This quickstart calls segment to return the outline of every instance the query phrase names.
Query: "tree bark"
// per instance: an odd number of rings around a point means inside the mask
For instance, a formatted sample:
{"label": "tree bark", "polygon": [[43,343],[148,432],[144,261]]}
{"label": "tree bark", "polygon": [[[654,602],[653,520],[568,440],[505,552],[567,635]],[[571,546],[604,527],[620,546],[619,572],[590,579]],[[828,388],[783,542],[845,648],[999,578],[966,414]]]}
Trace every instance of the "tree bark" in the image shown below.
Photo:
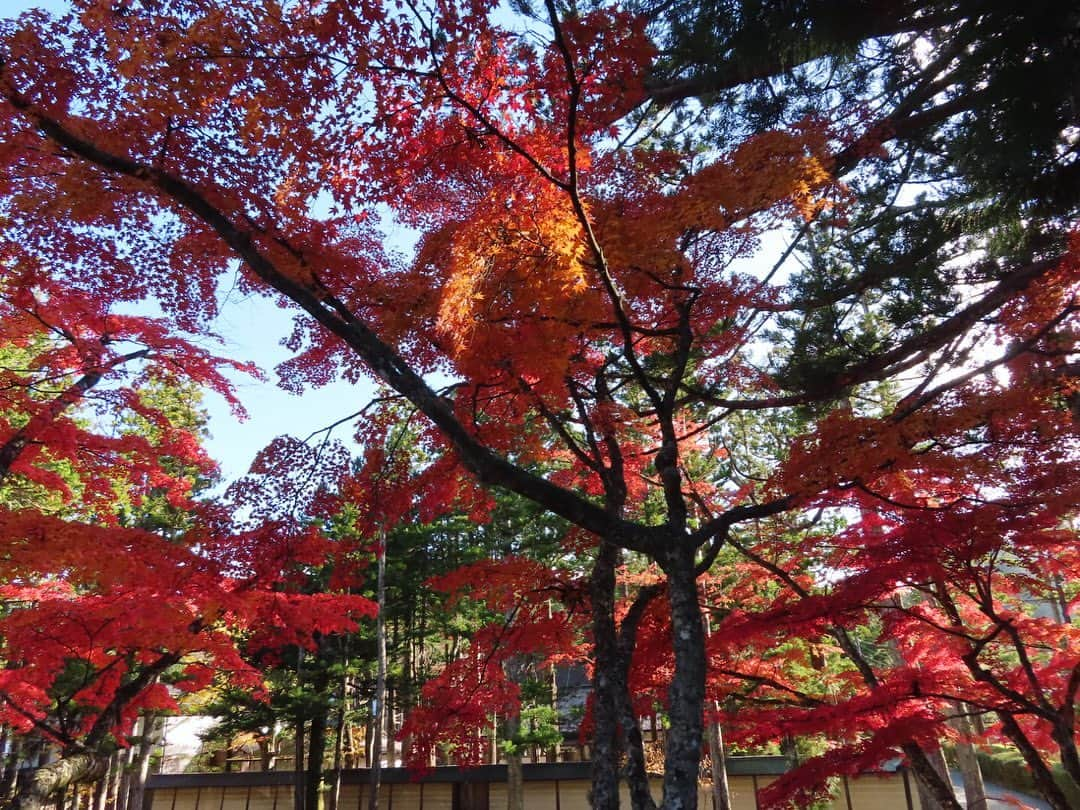
{"label": "tree bark", "polygon": [[295,806],[294,810],[305,810],[306,794],[305,787],[305,719],[299,712],[295,718],[294,771],[295,775],[294,796]]}
{"label": "tree bark", "polygon": [[723,744],[722,732],[718,723],[710,722],[707,726],[712,779],[712,793],[715,806],[713,810],[731,810],[730,793],[726,769],[726,757]]}
{"label": "tree bark", "polygon": [[613,671],[618,678],[616,688],[617,711],[627,758],[626,774],[632,810],[656,810],[656,805],[651,792],[644,752],[644,743],[638,718],[634,710],[629,688],[629,676],[640,623],[651,601],[663,592],[661,587],[654,585],[641,589],[619,625],[617,665]]}
{"label": "tree bark", "polygon": [[372,736],[369,764],[369,773],[368,810],[378,810],[378,804],[381,781],[382,732],[386,710],[386,674],[387,666],[385,608],[385,590],[386,543],[383,535],[382,540],[383,548],[379,550],[377,564],[376,600],[377,604],[376,637],[377,670],[374,700],[374,710],[371,724]]}
{"label": "tree bark", "polygon": [[104,776],[96,783],[92,801],[89,806],[95,810],[105,810],[107,802],[109,789],[111,783],[112,771],[115,761],[115,754],[109,758],[108,767]]}
{"label": "tree bark", "polygon": [[958,765],[962,775],[967,810],[988,810],[988,802],[980,767],[974,746],[970,740],[975,735],[971,721],[967,714],[967,707],[963,704],[958,704],[959,712],[954,724],[961,735],[956,747]]}
{"label": "tree bark", "polygon": [[79,782],[91,781],[102,778],[108,771],[108,758],[94,753],[79,752],[65,755],[51,763],[37,768],[19,780],[20,784],[14,798],[7,806],[7,810],[42,810],[46,805],[53,804],[71,786]]}
{"label": "tree bark", "polygon": [[157,715],[147,714],[142,717],[142,728],[130,781],[128,805],[129,810],[143,810],[146,783],[149,773],[150,756],[156,739]]}
{"label": "tree bark", "polygon": [[1059,748],[1061,762],[1064,770],[1076,786],[1080,789],[1080,755],[1078,751],[1072,722],[1067,722],[1063,717],[1055,725],[1052,735]]}
{"label": "tree bark", "polygon": [[346,730],[346,724],[348,693],[348,660],[346,659],[340,682],[340,699],[338,712],[335,725],[335,742],[333,762],[334,779],[329,795],[328,810],[338,810],[341,789],[344,752],[344,741]]}
{"label": "tree bark", "polygon": [[13,797],[16,786],[16,780],[18,772],[18,764],[23,755],[24,747],[24,742],[22,738],[16,736],[13,741],[12,752],[4,759],[2,777],[0,777],[0,802],[7,804]]}
{"label": "tree bark", "polygon": [[[329,709],[324,705],[316,710],[310,722],[309,735],[307,776],[305,782],[305,809],[310,810],[322,810],[323,767],[326,750],[326,743]],[[317,694],[322,694],[328,685],[326,679],[319,679],[315,681]],[[139,808],[132,808],[129,810],[139,810]]]}
{"label": "tree bark", "polygon": [[[941,795],[940,787],[927,780],[917,778],[917,789],[923,810],[942,810],[949,806],[946,797]],[[941,780],[947,783],[954,802],[957,802],[949,779],[947,764],[940,748],[930,751],[922,749],[926,761]]]}
{"label": "tree bark", "polygon": [[670,727],[666,742],[663,810],[696,810],[698,798],[697,788],[703,737],[703,716],[706,668],[704,628],[698,597],[693,553],[673,538],[671,548],[660,561],[667,576],[675,663],[675,670],[669,690],[669,709]]}
{"label": "tree bark", "polygon": [[[507,801],[506,810],[525,810],[523,779],[522,755],[520,750],[516,750],[506,753],[507,779],[506,789]],[[520,722],[517,718],[507,723],[507,740],[512,739],[516,735]]]}
{"label": "tree bark", "polygon": [[594,564],[590,579],[594,660],[592,705],[593,725],[590,802],[592,810],[619,810],[619,799],[617,697],[617,683],[613,675],[617,670],[617,635],[614,615],[616,568],[620,550],[612,543],[602,539]]}
{"label": "tree bark", "polygon": [[125,786],[124,778],[125,760],[128,752],[122,752],[118,751],[113,755],[112,771],[109,777],[109,796],[106,800],[107,804],[111,796],[112,810],[122,810],[124,802],[124,797],[122,788]]}
{"label": "tree bark", "polygon": [[1013,716],[1002,711],[999,715],[1004,733],[1017,747],[1029,768],[1036,787],[1040,794],[1054,810],[1070,810],[1071,804],[1055,780],[1052,772],[1040,753],[1031,742]]}

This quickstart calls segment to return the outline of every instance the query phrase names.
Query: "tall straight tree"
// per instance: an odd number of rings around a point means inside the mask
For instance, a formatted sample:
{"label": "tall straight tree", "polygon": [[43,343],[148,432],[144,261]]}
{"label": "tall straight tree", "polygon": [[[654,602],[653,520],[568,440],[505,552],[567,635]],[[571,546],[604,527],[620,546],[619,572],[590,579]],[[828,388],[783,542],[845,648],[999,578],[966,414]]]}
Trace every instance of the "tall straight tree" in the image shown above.
{"label": "tall straight tree", "polygon": [[[731,108],[746,124],[718,142],[707,129],[676,129],[639,113],[647,98],[667,99],[649,84],[658,52],[645,15],[603,4],[506,8],[499,3],[254,2],[80,0],[66,19],[30,15],[5,25],[0,80],[4,216],[23,249],[36,257],[78,257],[60,269],[67,283],[110,302],[136,300],[153,292],[183,327],[198,331],[216,311],[213,291],[224,274],[238,272],[239,287],[273,295],[299,312],[282,382],[296,391],[334,377],[372,374],[411,402],[428,420],[428,441],[445,445],[480,484],[510,489],[583,530],[595,554],[589,588],[594,666],[594,807],[618,806],[618,721],[626,690],[615,601],[615,571],[625,550],[642,554],[662,568],[673,665],[666,701],[671,730],[666,754],[663,805],[671,810],[696,807],[708,659],[696,581],[740,525],[811,505],[849,487],[874,487],[881,474],[920,474],[927,446],[946,457],[949,468],[979,476],[978,458],[946,435],[991,436],[998,419],[1042,420],[1058,433],[1076,379],[1072,337],[1077,262],[1063,236],[1074,210],[1035,220],[1024,250],[993,252],[993,234],[964,231],[963,218],[868,230],[858,198],[884,188],[857,177],[891,171],[889,144],[966,117],[980,93],[954,98],[938,74],[982,18],[961,8],[940,17],[920,67],[876,107],[854,97],[838,116],[774,117],[767,127]],[[716,453],[715,431],[746,410],[788,419],[795,408],[810,412],[790,463],[782,457],[763,480],[745,479],[735,458],[724,474],[696,475]],[[878,753],[902,751],[931,792],[950,808],[956,801],[917,743],[937,732],[937,717],[885,714],[895,740]],[[814,260],[804,274],[746,270],[763,234],[774,228],[811,233]],[[381,224],[389,218],[418,232],[419,247],[407,261],[383,250]],[[884,380],[907,394],[895,408],[865,414],[851,402]],[[416,480],[436,499],[459,480],[446,466]],[[1042,52],[1020,35],[1009,54],[1038,62]],[[440,393],[422,375],[436,370],[454,381]],[[1014,392],[971,407],[988,388]],[[1056,154],[1070,154],[1065,131]]]}

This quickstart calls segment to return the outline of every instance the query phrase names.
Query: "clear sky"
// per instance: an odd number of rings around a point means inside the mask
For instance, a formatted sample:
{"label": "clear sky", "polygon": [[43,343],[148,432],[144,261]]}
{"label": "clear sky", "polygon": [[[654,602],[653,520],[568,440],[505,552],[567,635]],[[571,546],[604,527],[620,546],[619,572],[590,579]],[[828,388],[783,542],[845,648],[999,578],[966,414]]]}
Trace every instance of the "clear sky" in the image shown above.
{"label": "clear sky", "polygon": [[[362,408],[375,391],[372,385],[356,386],[342,382],[294,396],[277,387],[274,366],[291,356],[279,343],[291,330],[291,316],[269,300],[257,297],[243,297],[231,292],[222,296],[222,314],[213,328],[225,341],[224,346],[211,350],[244,361],[253,361],[265,371],[268,381],[260,382],[244,375],[230,375],[249,414],[247,421],[238,422],[220,397],[209,393],[206,403],[211,415],[208,451],[221,465],[224,476],[228,481],[243,474],[258,451],[277,435],[290,434],[302,438]],[[52,11],[62,11],[68,7],[64,0],[0,0],[0,18],[12,18],[28,8],[39,7]],[[347,440],[351,434],[350,426],[342,425],[333,435]],[[232,280],[225,278],[222,287],[227,290]]]}

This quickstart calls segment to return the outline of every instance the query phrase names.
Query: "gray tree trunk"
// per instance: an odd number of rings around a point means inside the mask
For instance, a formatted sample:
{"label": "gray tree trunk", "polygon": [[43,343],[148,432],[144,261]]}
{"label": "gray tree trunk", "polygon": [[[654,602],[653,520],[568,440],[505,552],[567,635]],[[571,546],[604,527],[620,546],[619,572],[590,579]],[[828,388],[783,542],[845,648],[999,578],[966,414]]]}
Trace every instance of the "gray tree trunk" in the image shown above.
{"label": "gray tree trunk", "polygon": [[697,785],[703,739],[703,712],[706,669],[704,628],[698,597],[693,553],[682,547],[677,538],[672,538],[672,549],[660,561],[667,576],[674,650],[675,670],[669,690],[669,706],[670,728],[666,740],[663,810],[696,810],[698,801]]}
{"label": "gray tree trunk", "polygon": [[[921,779],[916,780],[919,798],[923,810],[942,810],[948,805],[941,801],[939,796],[935,795]],[[939,748],[934,750],[924,750],[924,755],[931,765],[935,773],[943,780],[950,784],[947,765],[942,750]]]}
{"label": "gray tree trunk", "polygon": [[0,778],[0,802],[6,804],[12,799],[16,786],[16,780],[18,772],[18,765],[24,754],[25,746],[22,737],[14,737],[12,749],[5,759],[3,765],[3,774]]}
{"label": "gray tree trunk", "polygon": [[329,795],[328,810],[338,810],[341,789],[344,746],[344,739],[346,731],[346,726],[348,691],[348,677],[347,673],[348,663],[346,658],[340,682],[340,696],[339,709],[335,726],[335,741],[333,762],[334,778]]}
{"label": "gray tree trunk", "polygon": [[368,810],[377,810],[381,783],[382,730],[384,725],[383,718],[389,714],[386,710],[386,671],[387,667],[386,652],[385,603],[385,541],[381,551],[378,555],[376,597],[377,607],[376,640],[377,669],[372,726],[373,730],[371,752],[368,803]]}
{"label": "gray tree trunk", "polygon": [[[506,810],[524,810],[524,794],[523,781],[522,752],[516,749],[512,752],[507,752],[505,756],[507,771],[506,793],[507,799]],[[512,740],[520,728],[520,721],[516,718],[507,722],[506,731],[506,740]]]}
{"label": "gray tree trunk", "polygon": [[967,707],[963,704],[958,704],[958,715],[954,723],[961,736],[956,747],[958,765],[962,776],[967,810],[988,810],[988,801],[979,763],[974,746],[970,741],[974,733],[973,723],[966,713]]}
{"label": "gray tree trunk", "polygon": [[306,778],[305,761],[305,718],[298,713],[295,720],[294,767],[295,780],[294,793],[295,810],[305,810],[305,800],[306,796],[305,785]]}
{"label": "gray tree trunk", "polygon": [[710,722],[707,726],[707,736],[711,763],[712,789],[713,800],[715,805],[714,810],[731,810],[730,793],[726,769],[726,757],[723,744],[722,731],[718,724]]}
{"label": "gray tree trunk", "polygon": [[130,778],[128,806],[129,810],[143,810],[145,795],[145,787],[149,772],[150,758],[152,749],[158,738],[158,719],[156,715],[147,714],[142,717],[142,727],[133,769]]}
{"label": "gray tree trunk", "polygon": [[619,556],[617,546],[602,540],[590,579],[590,590],[594,655],[593,692],[593,717],[594,723],[591,758],[591,787],[589,799],[592,810],[619,810],[619,757],[616,689],[618,685],[615,675],[618,663],[617,634],[614,613],[615,589],[615,571]]}
{"label": "gray tree trunk", "polygon": [[109,776],[109,783],[108,794],[106,798],[106,804],[111,803],[113,810],[120,810],[122,802],[121,799],[121,789],[123,785],[125,759],[128,752],[117,751],[113,756],[112,763],[112,770]]}
{"label": "gray tree trunk", "polygon": [[[305,798],[304,807],[308,810],[322,810],[323,767],[326,748],[328,709],[324,704],[320,704],[311,719],[309,727],[309,741],[307,755],[307,766],[305,782]],[[321,694],[329,684],[321,678],[313,682],[317,694]]]}

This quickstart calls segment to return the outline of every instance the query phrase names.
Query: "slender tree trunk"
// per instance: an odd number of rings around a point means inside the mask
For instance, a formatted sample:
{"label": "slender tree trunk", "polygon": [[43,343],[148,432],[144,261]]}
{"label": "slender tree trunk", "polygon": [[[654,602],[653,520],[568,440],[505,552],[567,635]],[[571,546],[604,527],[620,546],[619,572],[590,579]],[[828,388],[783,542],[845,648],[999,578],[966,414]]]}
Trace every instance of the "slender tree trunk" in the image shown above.
{"label": "slender tree trunk", "polygon": [[[7,726],[0,726],[0,752],[2,752],[2,756],[0,756],[0,801],[7,801],[8,794],[4,789],[6,785],[6,778],[9,761],[14,752],[15,746],[18,739]],[[8,751],[9,744],[13,750]]]}
{"label": "slender tree trunk", "polygon": [[[727,777],[726,762],[722,731],[718,723],[713,719],[706,724],[706,732],[710,761],[712,784],[713,810],[731,810],[730,801],[730,791]],[[703,616],[706,639],[712,636],[711,614],[707,608]],[[708,605],[708,597],[706,589],[703,583],[702,588],[702,604]],[[714,701],[713,708],[718,714],[720,706],[718,702]]]}
{"label": "slender tree trunk", "polygon": [[157,717],[152,714],[145,714],[142,718],[142,728],[138,744],[138,749],[130,780],[128,806],[129,810],[143,810],[146,781],[148,777],[151,752],[156,739]]}
{"label": "slender tree trunk", "polygon": [[131,778],[132,767],[135,753],[134,748],[128,747],[123,753],[120,759],[119,778],[116,789],[115,798],[115,806],[116,810],[130,810],[128,806],[128,790]]}
{"label": "slender tree trunk", "polygon": [[[524,810],[524,796],[522,758],[522,751],[519,747],[508,748],[505,757],[507,772],[506,795],[507,799],[506,810]],[[513,741],[520,729],[520,718],[511,718],[506,721],[504,732],[506,741]]]}
{"label": "slender tree trunk", "polygon": [[713,800],[715,805],[714,810],[731,810],[730,793],[726,768],[726,759],[721,728],[716,722],[708,722],[707,727],[707,736],[711,763],[712,789]]}
{"label": "slender tree trunk", "polygon": [[395,693],[388,684],[384,692],[385,709],[383,713],[384,725],[384,734],[383,757],[388,767],[394,767],[397,757],[396,730],[396,720],[394,708],[395,704]]}
{"label": "slender tree trunk", "polygon": [[625,671],[620,671],[617,689],[617,717],[623,732],[624,746],[627,757],[626,777],[628,785],[632,810],[656,810],[656,804],[651,793],[644,753],[644,746],[639,722],[634,712],[632,703],[630,699]]}
{"label": "slender tree trunk", "polygon": [[634,601],[619,625],[617,665],[613,672],[618,678],[615,690],[619,724],[621,725],[627,760],[626,774],[632,810],[655,810],[656,806],[650,787],[644,752],[644,744],[640,724],[633,707],[633,703],[629,690],[629,678],[640,623],[651,601],[661,593],[662,589],[656,586],[649,586],[639,591]]}
{"label": "slender tree trunk", "polygon": [[92,801],[90,805],[94,810],[105,810],[112,773],[111,774],[114,758],[110,757],[108,767],[104,776],[96,783]]}
{"label": "slender tree trunk", "polygon": [[[329,708],[322,704],[315,712],[310,723],[309,735],[307,776],[305,782],[305,809],[310,810],[321,810],[323,791],[323,768],[325,756]],[[314,682],[317,694],[322,694],[329,684],[325,678],[319,678]]]}
{"label": "slender tree trunk", "polygon": [[338,810],[340,798],[344,752],[344,741],[346,730],[347,705],[348,693],[348,660],[346,659],[340,682],[340,693],[339,710],[336,718],[335,731],[335,742],[333,762],[334,779],[329,796],[328,810]]}
{"label": "slender tree trunk", "polygon": [[368,810],[377,810],[381,783],[381,746],[383,719],[386,714],[386,666],[385,588],[386,546],[384,535],[378,555],[377,566],[376,600],[377,604],[376,639],[377,672],[372,723],[373,730],[369,771]]}
{"label": "slender tree trunk", "polygon": [[967,810],[988,810],[988,803],[981,771],[975,749],[971,741],[974,735],[973,724],[967,714],[968,708],[965,704],[957,704],[958,714],[954,722],[961,736],[956,746],[957,760],[963,781]]}
{"label": "slender tree trunk", "polygon": [[523,779],[522,756],[519,752],[506,755],[507,775],[507,810],[524,810],[524,798]]}
{"label": "slender tree trunk", "polygon": [[663,806],[667,810],[696,810],[698,798],[697,788],[703,737],[703,716],[706,668],[704,627],[698,597],[693,555],[689,550],[679,547],[677,539],[672,539],[672,547],[661,561],[667,578],[675,662],[675,670],[669,690],[669,710],[670,726],[666,741]]}
{"label": "slender tree trunk", "polygon": [[[944,810],[962,810],[946,772],[939,771],[933,761],[916,742],[907,742],[900,746],[916,779],[916,785],[920,798],[926,796],[928,801],[936,804]],[[854,663],[866,685],[873,690],[880,688],[880,682],[873,668],[853,641],[845,628],[833,625],[828,632],[837,642],[848,658]],[[895,659],[899,660],[895,646],[891,651]],[[925,803],[922,810],[931,810]]]}
{"label": "slender tree trunk", "polygon": [[301,714],[297,714],[295,721],[294,769],[295,777],[294,794],[295,810],[305,810],[306,793],[305,786],[305,719]]}
{"label": "slender tree trunk", "polygon": [[113,791],[120,765],[120,752],[114,752],[109,758],[107,771],[105,775],[100,781],[98,786],[98,790],[95,795],[94,810],[106,810],[110,805],[113,795]]}
{"label": "slender tree trunk", "polygon": [[112,768],[112,772],[109,781],[109,801],[113,810],[120,810],[122,802],[122,792],[124,773],[124,762],[127,752],[116,752],[113,757]]}
{"label": "slender tree trunk", "polygon": [[40,766],[21,778],[17,793],[8,806],[8,810],[41,810],[46,805],[54,803],[64,795],[70,786],[78,782],[95,780],[104,777],[108,768],[108,758],[92,753],[74,753],[62,757],[46,765]]}
{"label": "slender tree trunk", "polygon": [[592,784],[589,799],[592,810],[618,810],[619,802],[617,696],[618,682],[613,676],[618,666],[617,635],[614,615],[616,567],[620,553],[615,545],[607,541],[601,541],[590,579],[594,657],[593,690],[593,731],[591,765]]}
{"label": "slender tree trunk", "polygon": [[6,756],[3,765],[3,774],[0,780],[0,802],[7,804],[12,798],[14,794],[18,772],[18,766],[22,758],[25,747],[22,738],[16,737],[13,741],[12,751]]}

